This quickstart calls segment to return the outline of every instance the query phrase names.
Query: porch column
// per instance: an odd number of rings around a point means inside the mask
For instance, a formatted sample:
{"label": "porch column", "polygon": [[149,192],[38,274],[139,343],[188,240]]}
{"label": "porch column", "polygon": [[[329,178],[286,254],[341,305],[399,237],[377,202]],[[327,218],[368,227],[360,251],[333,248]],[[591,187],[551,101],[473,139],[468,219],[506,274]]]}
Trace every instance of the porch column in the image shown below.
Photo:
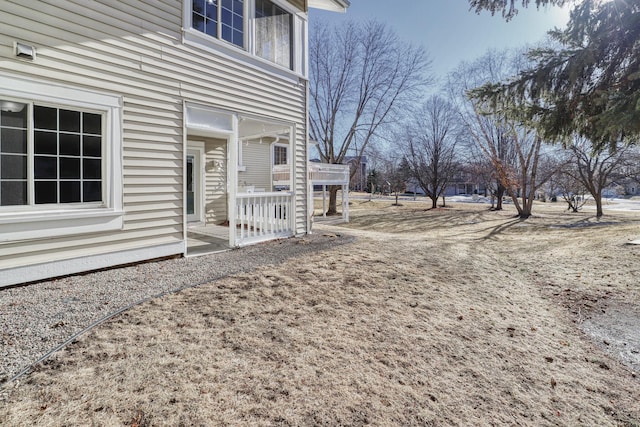
{"label": "porch column", "polygon": [[[314,202],[313,185],[311,180],[307,180],[307,204],[308,226],[308,234],[312,234],[313,226]],[[306,174],[308,178],[308,171],[307,169]]]}
{"label": "porch column", "polygon": [[326,203],[326,185],[323,184],[322,186],[323,198],[323,218],[326,218],[326,210],[327,212]]}
{"label": "porch column", "polygon": [[[289,127],[289,146],[287,152],[289,159],[289,168],[290,184],[289,193],[291,194],[289,206],[288,208],[290,229],[294,236],[298,235],[297,224],[297,213],[296,209],[297,203],[297,199],[300,193],[296,190],[298,185],[296,173],[298,169],[298,151],[297,134],[295,126]],[[302,167],[306,169],[306,164]]]}
{"label": "porch column", "polygon": [[228,211],[229,235],[229,247],[236,247],[236,231],[237,205],[236,201],[238,172],[238,118],[236,115],[232,115],[232,133],[228,136],[227,149],[228,153],[227,178]]}
{"label": "porch column", "polygon": [[342,217],[344,222],[348,223],[349,221],[349,186],[348,184],[346,185],[342,185]]}

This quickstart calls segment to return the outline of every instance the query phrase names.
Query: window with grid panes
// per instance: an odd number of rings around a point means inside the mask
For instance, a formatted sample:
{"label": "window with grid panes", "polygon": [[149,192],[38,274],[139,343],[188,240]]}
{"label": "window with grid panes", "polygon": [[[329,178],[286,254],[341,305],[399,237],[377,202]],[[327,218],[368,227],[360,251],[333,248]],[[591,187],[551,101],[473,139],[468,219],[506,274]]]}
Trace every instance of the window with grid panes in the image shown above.
{"label": "window with grid panes", "polygon": [[[270,0],[187,0],[190,7],[191,28],[217,39],[226,41],[236,46],[246,50],[251,54],[291,70],[294,70],[294,15],[281,6]],[[302,44],[302,39],[296,43]]]}
{"label": "window with grid panes", "polygon": [[103,202],[103,133],[102,114],[85,111],[41,105],[27,102],[0,101],[0,123],[0,206],[36,205]]}
{"label": "window with grid panes", "polygon": [[273,148],[273,157],[274,165],[283,165],[288,164],[287,157],[287,146],[278,145],[274,145]]}
{"label": "window with grid panes", "polygon": [[240,47],[244,47],[244,18],[245,14],[244,9],[244,0],[192,0],[192,27],[197,30],[216,38],[224,40]]}

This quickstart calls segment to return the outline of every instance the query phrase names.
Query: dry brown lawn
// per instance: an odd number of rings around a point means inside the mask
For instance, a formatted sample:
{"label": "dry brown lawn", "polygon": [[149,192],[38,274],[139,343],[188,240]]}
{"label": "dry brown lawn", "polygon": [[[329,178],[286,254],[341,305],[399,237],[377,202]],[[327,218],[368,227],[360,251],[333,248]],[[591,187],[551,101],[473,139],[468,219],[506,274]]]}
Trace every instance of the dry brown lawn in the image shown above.
{"label": "dry brown lawn", "polygon": [[4,425],[332,425],[429,425],[438,426],[529,425],[640,426],[640,383],[631,369],[610,356],[580,328],[583,323],[610,310],[639,306],[640,247],[626,244],[640,236],[640,217],[617,212],[596,223],[592,213],[569,214],[559,205],[536,205],[535,216],[523,222],[513,217],[514,211],[489,212],[486,205],[454,204],[445,209],[426,210],[424,203],[393,207],[390,202],[353,202],[350,225],[318,227],[318,232],[355,234],[356,242],[228,278],[145,303],[96,328],[5,391],[7,396],[0,404],[0,424]]}

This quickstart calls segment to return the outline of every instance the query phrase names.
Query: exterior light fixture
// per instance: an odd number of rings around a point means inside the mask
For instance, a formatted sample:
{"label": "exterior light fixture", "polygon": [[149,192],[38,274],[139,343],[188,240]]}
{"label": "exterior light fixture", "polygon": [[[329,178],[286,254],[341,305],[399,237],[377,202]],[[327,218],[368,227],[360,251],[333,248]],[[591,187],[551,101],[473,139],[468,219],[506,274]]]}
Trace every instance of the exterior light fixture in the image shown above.
{"label": "exterior light fixture", "polygon": [[26,105],[22,103],[9,101],[0,101],[0,111],[5,112],[14,113],[18,113],[22,111]]}

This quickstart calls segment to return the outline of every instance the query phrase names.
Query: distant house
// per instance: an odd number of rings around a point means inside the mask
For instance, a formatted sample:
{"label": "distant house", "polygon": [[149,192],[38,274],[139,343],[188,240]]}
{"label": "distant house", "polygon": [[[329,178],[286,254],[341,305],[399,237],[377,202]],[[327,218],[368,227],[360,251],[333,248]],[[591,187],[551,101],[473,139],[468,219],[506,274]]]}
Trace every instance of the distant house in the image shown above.
{"label": "distant house", "polygon": [[[464,174],[460,174],[453,179],[447,186],[444,193],[445,198],[458,195],[469,195],[476,194],[485,195],[487,191],[485,187],[474,180],[470,177],[465,176]],[[407,192],[412,194],[425,195],[424,191],[414,179],[407,180]]]}
{"label": "distant house", "polygon": [[453,178],[447,187],[445,192],[445,196],[466,195],[478,194],[483,195],[487,195],[487,190],[486,186],[479,182],[479,181],[472,173],[462,170]]}
{"label": "distant house", "polygon": [[611,197],[620,196],[636,196],[640,195],[640,181],[636,178],[631,177],[627,178],[620,179],[608,186],[608,188],[604,190],[604,193]]}
{"label": "distant house", "polygon": [[307,110],[307,48],[308,6],[343,11],[349,6],[348,0],[100,0],[87,3],[63,0],[52,2],[1,2],[0,75],[0,286],[14,284],[156,258],[189,254],[189,231],[220,225],[229,248],[280,237],[304,234],[310,231]]}

